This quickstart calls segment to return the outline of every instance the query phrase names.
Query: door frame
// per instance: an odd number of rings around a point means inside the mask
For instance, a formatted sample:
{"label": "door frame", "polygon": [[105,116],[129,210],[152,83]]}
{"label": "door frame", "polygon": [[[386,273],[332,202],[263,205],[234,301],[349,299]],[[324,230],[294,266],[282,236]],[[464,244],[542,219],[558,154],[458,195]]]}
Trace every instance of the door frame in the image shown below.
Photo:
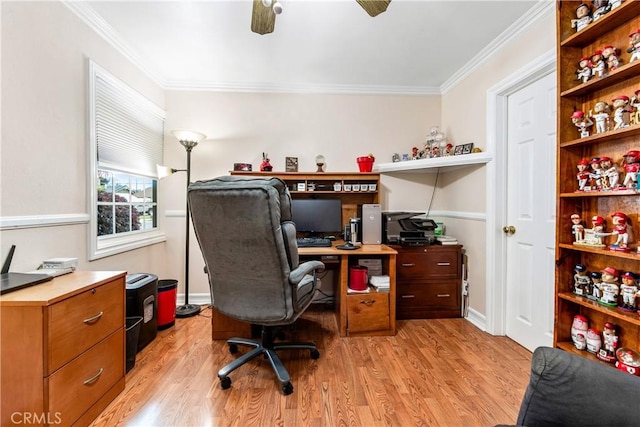
{"label": "door frame", "polygon": [[487,164],[486,205],[486,309],[485,330],[492,335],[506,335],[506,239],[502,229],[507,219],[507,187],[506,183],[507,151],[507,97],[556,70],[556,50],[552,49],[532,61],[487,90],[487,151],[493,154],[493,160]]}

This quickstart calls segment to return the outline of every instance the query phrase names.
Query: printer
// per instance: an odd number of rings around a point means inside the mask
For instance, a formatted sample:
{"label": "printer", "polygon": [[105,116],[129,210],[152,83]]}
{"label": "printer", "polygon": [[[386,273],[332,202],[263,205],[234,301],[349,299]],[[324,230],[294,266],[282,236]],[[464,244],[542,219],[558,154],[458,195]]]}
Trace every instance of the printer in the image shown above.
{"label": "printer", "polygon": [[435,233],[437,226],[434,220],[424,218],[425,213],[397,211],[398,212],[382,212],[382,237],[383,243],[410,246],[421,246],[437,244]]}

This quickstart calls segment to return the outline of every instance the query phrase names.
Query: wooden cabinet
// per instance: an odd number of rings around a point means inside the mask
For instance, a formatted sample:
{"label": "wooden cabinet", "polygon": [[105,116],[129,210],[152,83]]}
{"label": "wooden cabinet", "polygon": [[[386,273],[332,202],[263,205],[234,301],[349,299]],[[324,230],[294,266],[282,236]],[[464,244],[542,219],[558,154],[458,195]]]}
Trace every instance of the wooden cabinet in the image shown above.
{"label": "wooden cabinet", "polygon": [[342,202],[342,223],[346,225],[351,217],[358,217],[358,205],[379,203],[380,173],[360,173],[356,172],[334,173],[273,172],[230,171],[230,175],[251,176],[272,176],[280,178],[286,182],[293,198],[340,198]]}
{"label": "wooden cabinet", "polygon": [[[595,104],[600,101],[610,104],[619,96],[633,97],[640,86],[640,59],[630,63],[630,34],[640,29],[640,1],[628,0],[579,31],[570,25],[580,1],[562,1],[557,3],[558,81],[557,189],[555,307],[554,346],[597,360],[590,352],[577,350],[571,341],[571,327],[574,316],[581,314],[588,320],[589,326],[601,332],[606,321],[615,324],[620,346],[640,351],[640,318],[637,313],[601,304],[593,299],[573,293],[575,268],[577,264],[583,264],[589,272],[600,272],[609,266],[621,273],[628,271],[640,273],[640,255],[637,248],[640,237],[640,192],[631,186],[611,186],[611,181],[615,182],[615,174],[605,174],[604,178],[596,180],[596,175],[587,178],[587,184],[581,191],[578,184],[577,165],[584,158],[591,164],[591,159],[609,157],[613,163],[611,171],[619,173],[618,184],[623,184],[625,177],[625,169],[622,164],[625,154],[631,150],[640,150],[640,112],[630,112],[630,126],[615,128],[616,113],[612,110],[609,119],[609,129],[598,130],[595,125],[588,128],[589,134],[581,135],[572,121],[573,112],[581,111],[588,116],[595,111]],[[578,214],[587,232],[593,231],[592,217],[600,216],[606,221],[608,233],[613,230],[612,215],[617,212],[625,213],[628,217],[629,244],[630,252],[612,250],[607,246],[616,241],[616,236],[604,236],[602,246],[593,243],[576,245],[572,229],[571,214]],[[606,68],[601,77],[597,73],[585,82],[577,79],[576,71],[581,58],[590,57],[598,50],[602,50],[607,46],[618,47],[621,64],[616,69]]]}
{"label": "wooden cabinet", "polygon": [[75,272],[44,283],[0,296],[1,346],[2,425],[22,424],[37,425],[87,425],[124,389],[126,344],[125,317],[125,272]]}
{"label": "wooden cabinet", "polygon": [[403,246],[393,246],[398,252],[397,258],[396,281],[397,286],[396,297],[397,319],[438,318],[446,318],[461,317],[462,259],[462,245],[433,245],[428,246],[407,247]]}

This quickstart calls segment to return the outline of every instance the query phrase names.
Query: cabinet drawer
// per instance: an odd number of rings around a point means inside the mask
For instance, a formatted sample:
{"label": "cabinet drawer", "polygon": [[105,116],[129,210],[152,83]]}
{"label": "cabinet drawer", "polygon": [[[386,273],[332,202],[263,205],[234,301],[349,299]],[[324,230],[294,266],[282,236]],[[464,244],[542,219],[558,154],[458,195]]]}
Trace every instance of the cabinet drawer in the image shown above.
{"label": "cabinet drawer", "polygon": [[62,425],[70,425],[76,420],[90,407],[96,402],[114,385],[123,377],[125,356],[124,349],[124,327],[117,331],[104,340],[69,363],[45,380],[46,386],[45,390],[48,390],[49,414],[59,414]]}
{"label": "cabinet drawer", "polygon": [[421,248],[398,253],[396,274],[398,278],[423,278],[427,276],[430,278],[454,278],[458,276],[460,271],[460,255],[458,249],[450,250],[429,250],[429,248]]}
{"label": "cabinet drawer", "polygon": [[349,332],[362,332],[382,330],[388,330],[390,326],[389,309],[389,293],[374,293],[347,295],[348,315],[347,328]]}
{"label": "cabinet drawer", "polygon": [[396,291],[396,305],[398,309],[413,307],[426,307],[431,308],[454,309],[459,308],[459,284],[455,282],[430,284],[422,283],[398,284]]}
{"label": "cabinet drawer", "polygon": [[118,280],[91,289],[53,305],[49,308],[48,331],[48,368],[45,373],[49,375],[76,356],[97,343],[118,329],[124,327],[124,304],[125,298],[124,281]]}

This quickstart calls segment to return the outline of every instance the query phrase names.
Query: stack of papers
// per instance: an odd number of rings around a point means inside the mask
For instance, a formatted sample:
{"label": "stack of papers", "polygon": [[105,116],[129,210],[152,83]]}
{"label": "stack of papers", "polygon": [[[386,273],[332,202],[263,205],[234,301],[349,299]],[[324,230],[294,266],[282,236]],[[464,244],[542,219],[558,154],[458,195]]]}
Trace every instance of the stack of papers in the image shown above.
{"label": "stack of papers", "polygon": [[458,245],[458,242],[456,237],[443,235],[441,236],[437,236],[436,239],[443,245]]}
{"label": "stack of papers", "polygon": [[377,275],[375,276],[371,276],[369,280],[370,284],[379,292],[388,292],[390,287],[390,280],[388,275]]}

